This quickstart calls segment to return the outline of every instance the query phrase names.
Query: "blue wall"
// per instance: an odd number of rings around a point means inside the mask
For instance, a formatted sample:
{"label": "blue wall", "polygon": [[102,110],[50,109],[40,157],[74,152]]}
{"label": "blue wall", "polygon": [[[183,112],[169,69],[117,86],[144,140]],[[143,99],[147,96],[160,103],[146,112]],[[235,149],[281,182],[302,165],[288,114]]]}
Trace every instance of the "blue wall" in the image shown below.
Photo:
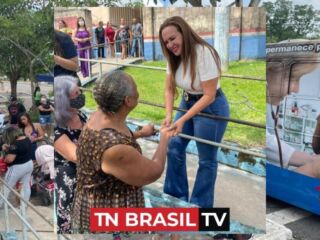
{"label": "blue wall", "polygon": [[[242,59],[258,59],[265,58],[266,36],[264,35],[253,35],[249,36],[242,36],[242,40],[239,36],[230,36],[229,41],[229,61],[236,61]],[[144,55],[146,60],[153,60],[153,49],[152,51],[153,46],[152,42],[144,42]],[[157,39],[154,44],[155,46],[155,60],[159,60],[163,59],[162,51],[161,48],[160,43]],[[214,40],[211,38],[204,38],[208,43],[212,45],[214,44]],[[240,49],[240,39],[241,41],[241,52],[239,55]]]}

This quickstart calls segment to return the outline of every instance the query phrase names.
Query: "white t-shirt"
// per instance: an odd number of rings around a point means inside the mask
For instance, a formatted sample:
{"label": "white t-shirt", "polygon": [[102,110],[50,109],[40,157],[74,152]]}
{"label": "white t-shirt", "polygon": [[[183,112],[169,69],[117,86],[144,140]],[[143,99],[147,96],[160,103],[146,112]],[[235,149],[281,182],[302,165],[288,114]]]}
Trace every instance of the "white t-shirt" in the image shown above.
{"label": "white t-shirt", "polygon": [[[271,110],[272,108],[275,113],[276,113],[276,106],[271,105],[267,103],[267,117],[266,144],[266,150],[267,160],[271,163],[275,163],[278,165],[280,165],[279,151],[278,144],[275,134],[274,129],[274,121],[272,117]],[[281,148],[282,152],[283,166],[287,168],[291,157],[293,155],[292,154],[297,150],[282,140],[280,139]]]}
{"label": "white t-shirt", "polygon": [[[218,68],[214,58],[209,48],[198,44],[196,46],[197,60],[196,75],[195,80],[193,85],[194,89],[193,90],[191,86],[190,63],[190,59],[188,64],[185,76],[183,76],[184,74],[182,63],[179,66],[176,72],[175,80],[177,86],[192,94],[202,94],[203,92],[201,85],[201,81],[202,82],[216,78],[219,76]],[[171,72],[167,63],[167,74],[170,74]],[[218,89],[221,87],[218,81],[217,88]]]}

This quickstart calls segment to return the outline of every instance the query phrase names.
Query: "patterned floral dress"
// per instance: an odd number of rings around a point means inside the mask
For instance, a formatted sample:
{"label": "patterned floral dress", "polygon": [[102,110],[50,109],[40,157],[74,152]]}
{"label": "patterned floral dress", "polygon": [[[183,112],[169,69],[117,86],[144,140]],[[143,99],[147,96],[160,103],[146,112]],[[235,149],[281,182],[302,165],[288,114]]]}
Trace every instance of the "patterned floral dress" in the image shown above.
{"label": "patterned floral dress", "polygon": [[[56,204],[57,226],[57,230],[58,234],[67,233],[71,233],[71,217],[72,205],[74,196],[74,192],[76,185],[76,176],[77,168],[76,164],[72,162],[67,160],[61,155],[55,151],[54,156],[55,178],[55,194]],[[66,135],[69,139],[76,144],[81,133],[81,129],[73,129],[56,127],[55,130],[55,141],[57,141],[61,136]],[[85,115],[80,112],[79,113],[80,120],[84,123],[87,121]]]}
{"label": "patterned floral dress", "polygon": [[142,188],[126,184],[120,180],[111,175],[104,173],[101,168],[101,158],[104,151],[113,146],[120,144],[130,145],[137,149],[140,153],[141,151],[140,147],[133,137],[130,137],[123,134],[114,129],[108,128],[97,131],[87,128],[83,130],[79,139],[79,145],[77,153],[77,156],[80,161],[77,173],[77,179],[78,179],[75,196],[73,212],[73,225],[74,233],[83,233],[90,232],[90,208],[106,208],[129,207],[144,207],[144,198]]}

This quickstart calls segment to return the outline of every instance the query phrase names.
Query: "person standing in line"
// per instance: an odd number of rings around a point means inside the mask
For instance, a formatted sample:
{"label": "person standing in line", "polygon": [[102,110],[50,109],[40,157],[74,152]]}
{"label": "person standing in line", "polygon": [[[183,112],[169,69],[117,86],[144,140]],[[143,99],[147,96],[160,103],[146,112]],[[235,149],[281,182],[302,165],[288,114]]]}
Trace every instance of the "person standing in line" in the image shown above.
{"label": "person standing in line", "polygon": [[132,21],[131,29],[132,35],[132,45],[130,55],[132,57],[134,57],[136,52],[136,48],[138,45],[138,57],[142,57],[143,55],[143,43],[142,45],[143,29],[142,24],[138,22],[136,18],[133,18]]}
{"label": "person standing in line", "polygon": [[108,44],[109,48],[110,46],[111,57],[114,58],[115,56],[115,46],[114,48],[115,44],[114,45],[115,41],[115,32],[114,28],[113,28],[111,23],[108,20],[107,25],[107,26],[105,30],[105,34]]}
{"label": "person standing in line", "polygon": [[[74,33],[73,34],[73,40],[77,42],[78,52],[79,57],[82,58],[86,59],[90,59],[91,45],[90,41],[91,39],[90,33],[87,28],[83,17],[79,17],[77,21],[77,27]],[[89,70],[90,64],[90,63],[86,61],[80,61],[80,66],[81,72],[84,78],[88,77],[90,69]]]}
{"label": "person standing in line", "polygon": [[121,22],[119,28],[116,33],[115,36],[115,38],[119,38],[121,50],[121,59],[123,59],[127,58],[128,44],[129,44],[130,34],[129,26],[125,25],[125,21],[124,18],[121,18]]}
{"label": "person standing in line", "polygon": [[101,21],[99,21],[98,26],[95,30],[96,39],[98,46],[98,58],[103,57],[101,58],[105,58],[105,50],[104,46],[105,42],[105,32],[103,26],[103,22]]}

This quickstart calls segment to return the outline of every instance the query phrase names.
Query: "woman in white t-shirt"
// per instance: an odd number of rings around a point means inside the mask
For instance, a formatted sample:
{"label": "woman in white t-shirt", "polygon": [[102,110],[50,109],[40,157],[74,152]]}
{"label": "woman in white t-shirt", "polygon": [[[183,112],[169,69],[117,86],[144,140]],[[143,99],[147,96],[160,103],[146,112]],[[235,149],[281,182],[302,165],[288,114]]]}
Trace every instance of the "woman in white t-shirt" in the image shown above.
{"label": "woman in white t-shirt", "polygon": [[[160,27],[159,34],[162,50],[168,62],[165,89],[166,115],[164,122],[165,125],[170,126],[172,119],[173,104],[176,93],[176,87],[183,89],[183,95],[179,107],[188,111],[186,112],[177,111],[172,127],[175,128],[175,135],[181,133],[216,142],[221,142],[227,125],[228,121],[208,118],[197,115],[199,112],[225,117],[229,117],[229,108],[227,100],[220,87],[219,80],[221,72],[220,65],[220,59],[215,49],[201,38],[190,27],[181,17],[176,16],[166,19]],[[199,155],[199,166],[191,198],[189,198],[188,187],[188,181],[186,167],[186,148],[190,140],[177,136],[171,139],[168,149],[168,162],[167,171],[164,188],[164,192],[183,200],[196,204],[201,207],[212,207],[214,200],[214,188],[217,171],[217,152],[218,148],[211,145],[196,142]]]}

